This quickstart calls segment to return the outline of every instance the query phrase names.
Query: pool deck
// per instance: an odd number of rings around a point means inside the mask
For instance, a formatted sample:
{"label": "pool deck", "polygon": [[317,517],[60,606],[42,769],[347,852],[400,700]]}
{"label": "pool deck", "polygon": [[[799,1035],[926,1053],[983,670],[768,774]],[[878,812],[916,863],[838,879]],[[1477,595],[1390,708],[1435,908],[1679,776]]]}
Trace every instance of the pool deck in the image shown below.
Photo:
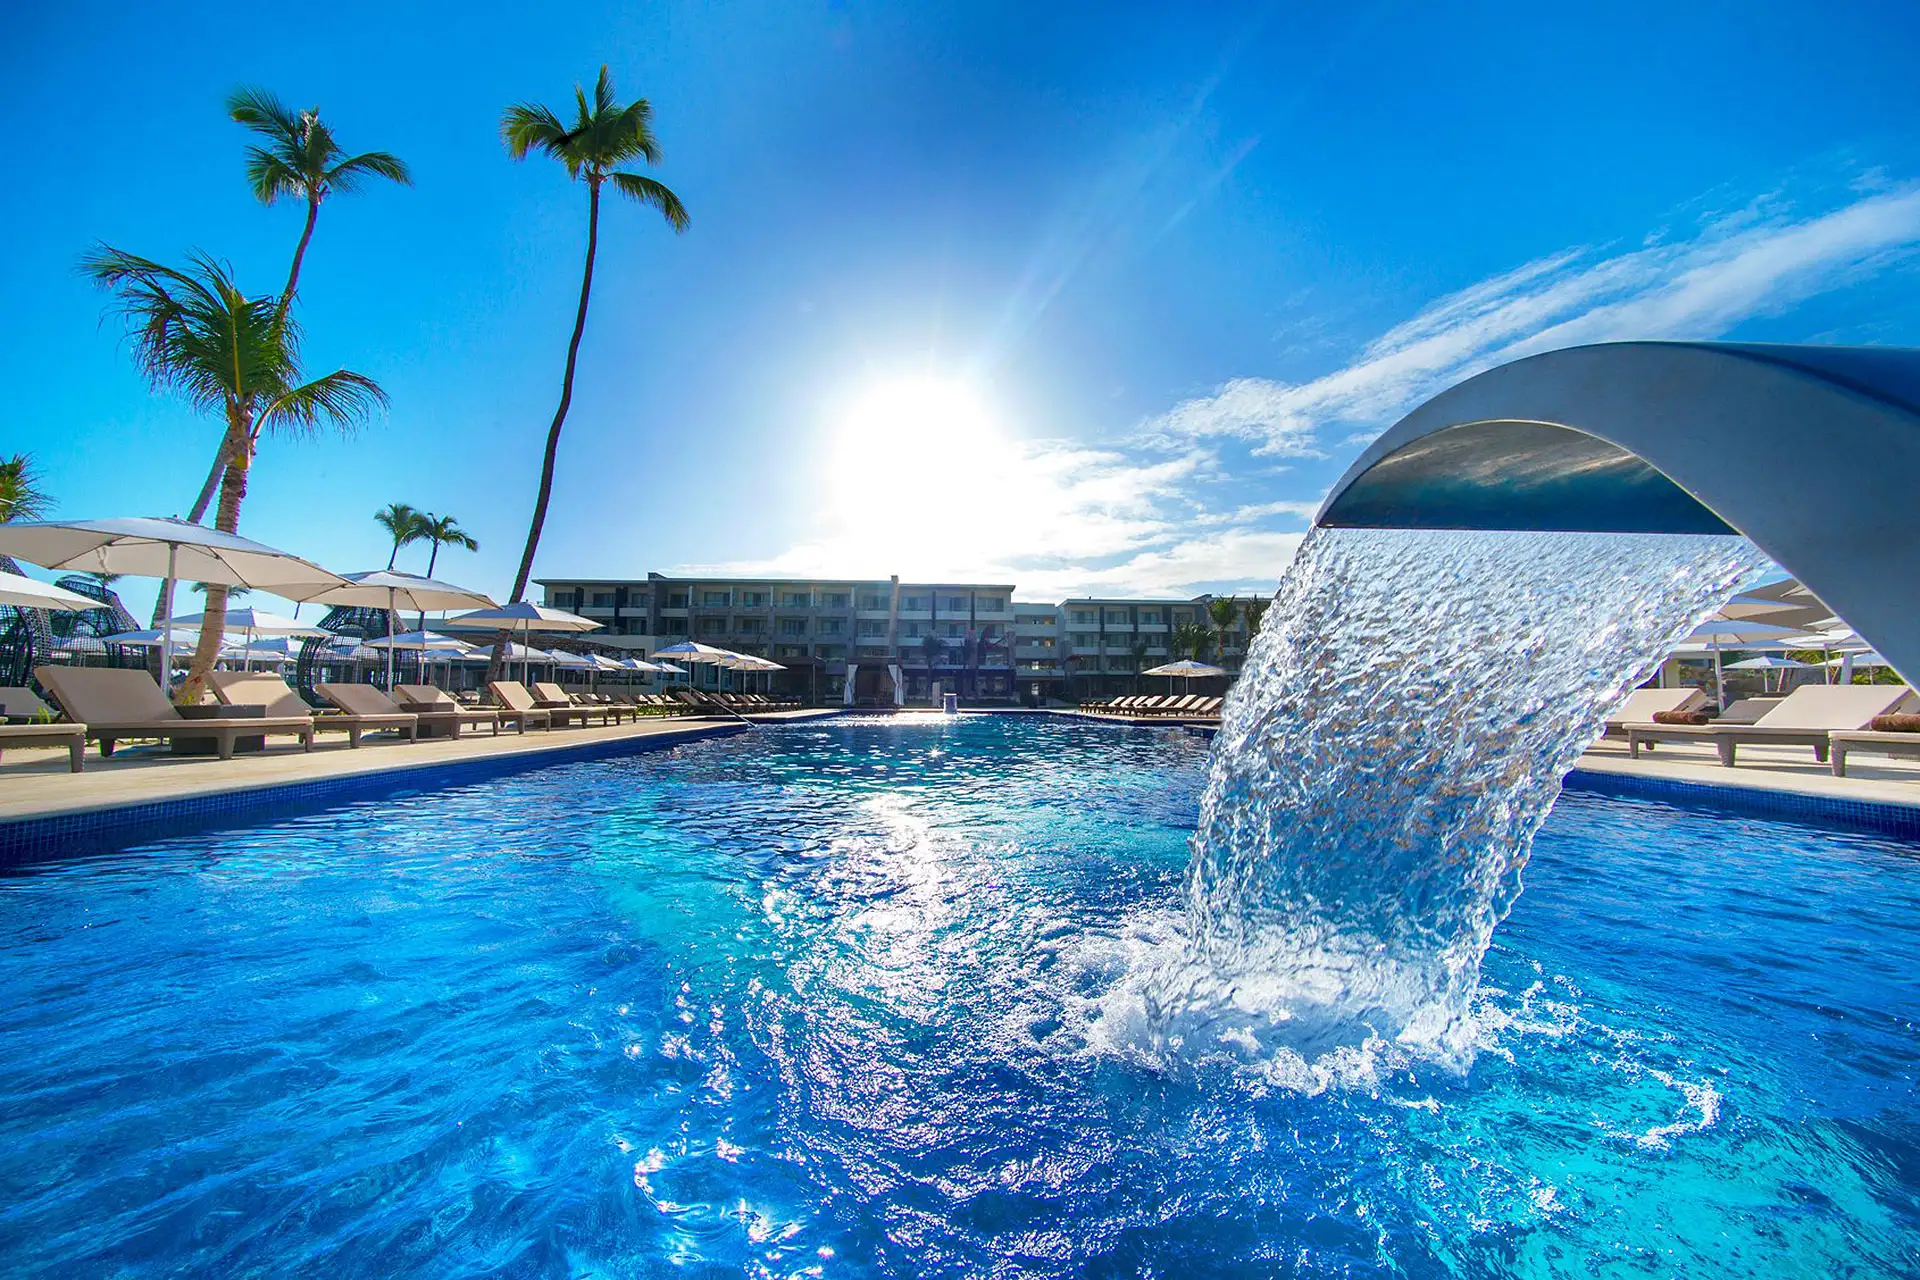
{"label": "pool deck", "polygon": [[[8,748],[0,758],[0,823],[77,813],[465,761],[537,756],[635,740],[692,739],[738,728],[740,721],[724,717],[643,719],[626,725],[464,735],[455,740],[431,739],[416,743],[370,735],[358,749],[347,748],[343,735],[330,734],[317,738],[312,752],[302,752],[292,738],[271,739],[265,751],[237,755],[232,760],[172,755],[166,748],[122,746],[111,759],[101,759],[96,748],[88,747],[83,774],[69,773],[66,749]],[[780,723],[815,719],[837,714],[830,709],[755,714],[755,723]]]}
{"label": "pool deck", "polygon": [[1721,766],[1713,744],[1666,743],[1634,760],[1623,741],[1605,740],[1586,751],[1575,768],[1606,775],[1839,800],[1920,808],[1920,761],[1854,753],[1847,760],[1848,777],[1834,778],[1827,764],[1815,761],[1810,747],[1741,745],[1736,767]]}

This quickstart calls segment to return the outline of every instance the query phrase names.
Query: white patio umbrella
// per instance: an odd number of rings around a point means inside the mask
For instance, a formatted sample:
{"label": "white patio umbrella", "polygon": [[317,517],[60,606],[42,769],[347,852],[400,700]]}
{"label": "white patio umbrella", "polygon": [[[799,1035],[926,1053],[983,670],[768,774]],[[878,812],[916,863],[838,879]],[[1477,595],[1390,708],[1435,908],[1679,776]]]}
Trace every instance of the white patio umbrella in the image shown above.
{"label": "white patio umbrella", "polygon": [[1225,669],[1191,659],[1183,659],[1143,671],[1142,676],[1152,676],[1159,675],[1169,677],[1171,686],[1171,677],[1178,676],[1188,679],[1221,676],[1228,674]]}
{"label": "white patio umbrella", "polygon": [[[383,608],[387,610],[390,635],[394,633],[397,611],[402,608],[424,614],[428,610],[493,606],[493,601],[483,593],[445,582],[395,570],[377,570],[346,575],[342,585],[302,597],[304,601],[340,606]],[[385,650],[387,685],[390,690],[393,682],[393,647]]]}
{"label": "white patio umbrella", "polygon": [[1755,670],[1763,672],[1763,689],[1769,688],[1767,673],[1778,670],[1810,669],[1813,665],[1775,654],[1767,654],[1727,664],[1726,670]]}
{"label": "white patio umbrella", "polygon": [[442,620],[442,629],[482,630],[516,632],[526,639],[532,632],[577,633],[600,629],[603,623],[566,611],[524,602],[516,602],[503,606],[491,606]]}
{"label": "white patio umbrella", "polygon": [[1724,709],[1725,703],[1724,677],[1721,658],[1722,642],[1758,641],[1765,642],[1796,634],[1796,629],[1760,623],[1720,619],[1707,621],[1691,631],[1686,639],[1708,641],[1713,659],[1716,688],[1716,704]]}
{"label": "white patio umbrella", "polygon": [[[247,607],[228,611],[225,629],[228,633],[239,632],[244,636],[244,647],[252,649],[256,636],[308,637],[323,638],[331,636],[330,632],[298,622],[291,618],[264,610]],[[196,628],[204,622],[204,612],[168,619],[171,626]]]}
{"label": "white patio umbrella", "polygon": [[[264,544],[174,518],[130,517],[87,521],[43,521],[0,524],[0,553],[49,568],[133,575],[265,589],[293,599],[311,598],[312,594],[342,584],[346,580],[312,562]],[[172,644],[170,630],[163,642],[162,679],[170,679]]]}
{"label": "white patio umbrella", "polygon": [[48,610],[78,611],[102,607],[101,602],[57,586],[39,581],[23,575],[0,571],[0,605]]}
{"label": "white patio umbrella", "polygon": [[[656,650],[652,655],[653,659],[672,658],[677,664],[725,666],[741,656],[730,651],[688,640]],[[683,669],[679,674],[687,674]]]}

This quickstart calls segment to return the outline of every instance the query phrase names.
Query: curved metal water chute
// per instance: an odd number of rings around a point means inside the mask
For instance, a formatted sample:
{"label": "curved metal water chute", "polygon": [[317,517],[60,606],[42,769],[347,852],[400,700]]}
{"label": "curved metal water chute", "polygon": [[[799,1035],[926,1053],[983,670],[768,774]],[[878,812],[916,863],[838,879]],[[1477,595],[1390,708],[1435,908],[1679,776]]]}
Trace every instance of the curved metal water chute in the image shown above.
{"label": "curved metal water chute", "polygon": [[1314,522],[1316,527],[1743,534],[1843,618],[1908,678],[1920,678],[1920,600],[1911,588],[1920,568],[1920,533],[1912,516],[1914,476],[1920,475],[1920,349],[1631,341],[1571,348],[1517,360],[1469,379],[1426,401],[1376,440],[1331,489]]}

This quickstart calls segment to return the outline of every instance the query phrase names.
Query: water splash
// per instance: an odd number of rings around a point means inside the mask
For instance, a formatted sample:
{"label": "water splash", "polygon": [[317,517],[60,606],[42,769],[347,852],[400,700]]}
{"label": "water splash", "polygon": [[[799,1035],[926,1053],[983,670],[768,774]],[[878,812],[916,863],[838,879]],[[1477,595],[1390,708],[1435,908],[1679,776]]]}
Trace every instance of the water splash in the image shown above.
{"label": "water splash", "polygon": [[1560,779],[1627,693],[1650,676],[1662,656],[1765,562],[1751,543],[1732,537],[1352,530],[1315,531],[1290,569],[1225,710],[1196,834],[1179,937],[1129,982],[1128,1008],[1110,1004],[1108,1034],[1160,1058],[1223,1056],[1257,1063],[1291,1084],[1316,1084],[1377,1069],[1387,1054],[1466,1062],[1480,1036],[1471,1016],[1482,956],[1516,896],[1533,837],[1558,795]]}

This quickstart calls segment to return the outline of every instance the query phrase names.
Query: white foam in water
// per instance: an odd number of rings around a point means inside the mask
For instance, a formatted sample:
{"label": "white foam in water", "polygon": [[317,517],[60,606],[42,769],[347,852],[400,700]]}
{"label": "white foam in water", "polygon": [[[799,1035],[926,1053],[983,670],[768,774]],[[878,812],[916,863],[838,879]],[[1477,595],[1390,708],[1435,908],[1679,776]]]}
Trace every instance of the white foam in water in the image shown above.
{"label": "white foam in water", "polygon": [[1661,657],[1766,562],[1752,545],[1736,537],[1317,529],[1291,566],[1224,711],[1193,846],[1184,916],[1139,923],[1124,977],[1103,995],[1092,1031],[1096,1046],[1164,1064],[1222,1058],[1254,1066],[1279,1085],[1314,1090],[1414,1058],[1464,1066],[1481,1035],[1472,1017],[1481,957],[1520,890],[1520,873],[1567,770],[1628,692],[1651,675]]}

